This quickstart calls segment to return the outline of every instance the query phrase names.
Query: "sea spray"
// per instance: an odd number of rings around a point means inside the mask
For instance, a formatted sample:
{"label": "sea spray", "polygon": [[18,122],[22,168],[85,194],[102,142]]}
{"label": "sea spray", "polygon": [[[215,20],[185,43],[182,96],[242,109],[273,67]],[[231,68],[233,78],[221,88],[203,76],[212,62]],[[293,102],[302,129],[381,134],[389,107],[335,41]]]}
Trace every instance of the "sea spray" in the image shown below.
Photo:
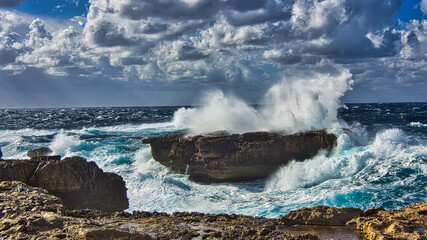
{"label": "sea spray", "polygon": [[346,91],[351,89],[351,74],[348,69],[338,67],[334,67],[334,71],[326,73],[311,72],[307,71],[304,76],[296,77],[288,77],[284,79],[270,88],[264,98],[264,102],[261,107],[257,108],[250,106],[242,100],[230,95],[225,95],[221,90],[214,90],[206,93],[201,102],[201,107],[194,109],[187,109],[181,108],[173,115],[176,122],[189,121],[185,124],[188,125],[190,134],[198,134],[224,130],[231,133],[240,133],[252,131],[274,131],[292,133],[300,131],[327,128],[338,121],[337,116],[337,110],[341,106],[340,99]]}
{"label": "sea spray", "polygon": [[266,120],[269,130],[277,131],[284,130],[287,132],[293,132],[326,128],[330,128],[332,124],[337,122],[337,109],[342,106],[340,99],[347,90],[351,89],[351,75],[348,69],[341,69],[334,74],[330,73],[312,73],[308,74],[303,77],[289,77],[284,79],[279,83],[272,86],[267,93],[265,100],[265,105],[262,111],[262,115]]}
{"label": "sea spray", "polygon": [[49,147],[52,151],[53,149],[53,154],[57,155],[61,155],[63,157],[67,156],[68,157],[73,150],[73,148],[81,144],[81,142],[78,136],[76,135],[70,135],[65,132],[65,131],[61,130],[54,138]]}

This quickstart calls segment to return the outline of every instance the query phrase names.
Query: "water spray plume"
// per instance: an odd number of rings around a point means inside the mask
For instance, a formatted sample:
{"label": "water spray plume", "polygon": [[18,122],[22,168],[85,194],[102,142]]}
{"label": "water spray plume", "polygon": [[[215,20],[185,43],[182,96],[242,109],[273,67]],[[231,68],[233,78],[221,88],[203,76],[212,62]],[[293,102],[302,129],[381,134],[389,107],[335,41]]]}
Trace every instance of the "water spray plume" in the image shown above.
{"label": "water spray plume", "polygon": [[261,107],[258,110],[243,101],[233,96],[226,96],[221,90],[216,90],[206,93],[201,102],[201,107],[196,109],[181,109],[175,113],[175,118],[184,119],[189,119],[190,134],[198,134],[225,130],[231,133],[241,133],[251,131],[283,131],[287,133],[292,133],[300,131],[327,128],[337,121],[337,109],[341,106],[340,99],[346,91],[351,89],[351,74],[348,69],[335,67],[329,73],[305,72],[305,76],[283,78],[280,82],[274,85],[268,90]]}

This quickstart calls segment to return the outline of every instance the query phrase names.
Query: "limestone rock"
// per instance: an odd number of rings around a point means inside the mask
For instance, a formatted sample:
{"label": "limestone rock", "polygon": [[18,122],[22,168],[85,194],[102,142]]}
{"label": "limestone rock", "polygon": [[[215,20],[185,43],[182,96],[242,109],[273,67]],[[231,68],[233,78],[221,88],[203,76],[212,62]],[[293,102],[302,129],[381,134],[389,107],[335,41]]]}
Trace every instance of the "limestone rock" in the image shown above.
{"label": "limestone rock", "polygon": [[109,212],[126,210],[128,207],[128,202],[125,183],[121,177],[113,173],[105,173],[93,162],[88,162],[84,159],[79,157],[67,158],[60,160],[55,156],[36,156],[29,160],[0,160],[0,181],[21,181],[32,186],[38,186],[61,198],[64,204],[67,209],[83,209],[85,208],[96,209]]}
{"label": "limestone rock", "polygon": [[328,133],[324,130],[319,131],[311,131],[287,135],[265,132],[253,132],[241,134],[226,135],[222,134],[207,135],[203,136],[202,135],[186,137],[182,134],[171,134],[161,137],[145,139],[142,142],[146,144],[150,144],[153,158],[159,162],[175,171],[183,174],[187,173],[192,180],[209,183],[214,182],[241,181],[260,179],[268,176],[275,171],[281,166],[286,164],[293,160],[299,161],[303,161],[316,155],[321,150],[329,151],[335,146],[336,140],[336,136]]}
{"label": "limestone rock", "polygon": [[64,204],[67,209],[82,209],[87,208],[110,212],[124,210],[128,208],[128,200],[126,194],[126,188],[125,183],[121,177],[113,173],[105,173],[93,162],[88,162],[84,159],[79,157],[66,158],[57,162],[46,162],[43,166],[39,167],[30,180],[31,185],[39,186],[47,190],[54,195],[59,197],[63,200]]}
{"label": "limestone rock", "polygon": [[355,208],[348,207],[340,208],[331,207],[325,206],[316,206],[312,208],[303,208],[295,211],[291,211],[290,213],[284,216],[279,216],[279,221],[287,225],[293,225],[297,224],[308,225],[333,226],[345,226],[347,222],[354,218],[359,217],[362,212],[362,210]]}
{"label": "limestone rock", "polygon": [[0,163],[0,180],[3,181],[14,181],[14,180],[28,183],[30,178],[34,173],[40,163],[39,161],[35,160],[1,160]]}
{"label": "limestone rock", "polygon": [[366,209],[360,217],[354,219],[347,224],[351,226],[355,226],[364,233],[366,239],[406,239],[410,240],[421,239],[427,239],[427,202],[420,202],[398,210],[385,210],[381,208]]}
{"label": "limestone rock", "polygon": [[63,206],[61,199],[48,193],[47,191],[41,188],[28,186],[24,183],[17,181],[2,181],[0,184],[0,211],[3,215],[3,217],[14,215],[18,215],[24,211],[38,211],[49,212],[57,214],[60,214],[64,211]]}
{"label": "limestone rock", "polygon": [[54,152],[50,149],[46,147],[41,147],[43,148],[33,149],[35,150],[30,150],[27,152],[27,156],[31,158],[43,156],[48,156],[52,153]]}
{"label": "limestone rock", "polygon": [[80,233],[85,238],[83,239],[94,240],[115,239],[137,240],[149,240],[153,239],[148,235],[146,234],[134,233],[130,233],[132,232],[117,229],[109,228],[96,228],[94,229],[89,229]]}

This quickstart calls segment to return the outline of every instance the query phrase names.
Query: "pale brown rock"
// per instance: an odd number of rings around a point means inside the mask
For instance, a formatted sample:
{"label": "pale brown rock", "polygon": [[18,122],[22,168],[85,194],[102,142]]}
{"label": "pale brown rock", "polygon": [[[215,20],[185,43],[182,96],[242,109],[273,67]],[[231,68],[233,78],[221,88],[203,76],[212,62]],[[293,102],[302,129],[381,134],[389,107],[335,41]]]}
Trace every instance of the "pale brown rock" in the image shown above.
{"label": "pale brown rock", "polygon": [[44,189],[32,187],[17,181],[12,182],[6,181],[0,183],[0,213],[8,209],[16,209],[3,215],[0,220],[0,239],[75,239],[79,240],[112,239],[139,239],[143,240],[154,239],[238,239],[245,240],[249,239],[258,240],[278,239],[301,240],[317,240],[317,236],[309,234],[293,235],[277,230],[278,223],[276,219],[257,218],[239,215],[191,213],[177,213],[170,215],[163,213],[134,212],[133,214],[121,212],[110,214],[96,210],[64,210],[59,198],[48,194]]}
{"label": "pale brown rock", "polygon": [[11,181],[15,180],[24,182],[32,186],[38,186],[59,197],[63,200],[64,204],[67,209],[82,209],[86,208],[97,209],[108,212],[121,211],[128,208],[128,200],[126,194],[127,189],[122,178],[116,174],[112,173],[105,173],[93,162],[87,162],[85,159],[77,157],[67,158],[60,160],[55,156],[36,156],[29,160],[0,160],[0,181]]}
{"label": "pale brown rock", "polygon": [[371,212],[371,214],[367,215],[366,214],[352,220],[348,224],[356,227],[365,234],[366,239],[401,239],[416,240],[427,239],[427,202],[420,202],[398,210],[387,210],[375,208],[366,210],[365,212]]}
{"label": "pale brown rock", "polygon": [[317,206],[310,208],[303,208],[298,210],[292,211],[288,214],[284,216],[280,216],[279,219],[282,223],[289,225],[301,224],[305,225],[334,226],[345,226],[348,221],[354,218],[359,217],[362,212],[362,210],[355,208],[348,207],[342,208],[331,207],[325,206]]}
{"label": "pale brown rock", "polygon": [[66,158],[57,162],[48,162],[36,170],[30,181],[31,185],[39,186],[47,190],[54,195],[60,197],[63,201],[67,209],[85,209],[83,208],[97,209],[109,212],[124,210],[128,208],[128,200],[126,194],[126,187],[122,177],[112,173],[105,173],[93,162],[88,162],[84,159],[79,157]]}
{"label": "pale brown rock", "polygon": [[208,183],[215,182],[242,181],[259,179],[267,177],[281,166],[288,164],[291,160],[303,161],[316,155],[321,149],[329,151],[335,146],[336,140],[336,136],[323,130],[319,131],[311,131],[287,135],[282,135],[274,133],[262,132],[254,132],[241,134],[225,135],[212,135],[202,136],[202,135],[186,137],[181,134],[171,134],[161,137],[148,139],[144,139],[143,143],[150,144],[153,158],[159,162],[175,171],[183,174],[187,173],[192,180]]}

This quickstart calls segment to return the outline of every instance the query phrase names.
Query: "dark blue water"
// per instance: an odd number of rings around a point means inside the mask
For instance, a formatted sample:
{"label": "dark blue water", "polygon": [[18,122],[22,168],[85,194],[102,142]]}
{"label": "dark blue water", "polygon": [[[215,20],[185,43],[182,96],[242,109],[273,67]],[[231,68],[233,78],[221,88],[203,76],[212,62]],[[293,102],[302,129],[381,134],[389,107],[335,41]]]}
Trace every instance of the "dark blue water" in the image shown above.
{"label": "dark blue water", "polygon": [[[257,216],[276,217],[297,208],[317,205],[346,206],[365,208],[379,205],[392,209],[403,207],[413,203],[427,200],[427,103],[388,103],[384,104],[349,104],[338,110],[338,117],[347,123],[332,127],[328,130],[338,135],[338,146],[331,156],[319,155],[303,163],[293,163],[280,169],[267,180],[246,183],[205,185],[192,182],[182,175],[172,172],[152,159],[149,146],[140,143],[143,138],[162,135],[171,132],[185,132],[189,125],[185,118],[175,113],[180,107],[134,107],[110,108],[8,109],[0,109],[0,145],[4,158],[25,158],[27,150],[42,147],[50,147],[55,153],[64,156],[81,156],[96,162],[103,170],[115,172],[123,176],[127,184],[131,210],[162,211],[166,212],[181,211],[195,211],[217,213],[236,213]],[[342,129],[347,126],[350,130]]]}

